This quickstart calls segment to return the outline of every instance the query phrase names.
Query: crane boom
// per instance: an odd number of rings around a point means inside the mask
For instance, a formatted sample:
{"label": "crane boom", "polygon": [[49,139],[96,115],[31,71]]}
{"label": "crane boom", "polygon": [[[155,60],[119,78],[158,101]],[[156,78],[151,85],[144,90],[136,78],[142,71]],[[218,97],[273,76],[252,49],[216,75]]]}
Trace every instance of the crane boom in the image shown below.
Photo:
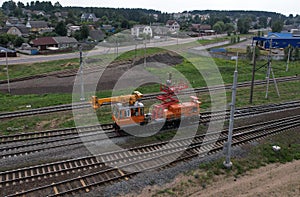
{"label": "crane boom", "polygon": [[94,109],[98,109],[99,108],[105,103],[128,103],[130,105],[134,105],[135,102],[139,99],[143,97],[143,94],[138,91],[134,91],[133,94],[129,95],[117,96],[116,97],[102,98],[98,99],[97,96],[92,96],[92,105]]}

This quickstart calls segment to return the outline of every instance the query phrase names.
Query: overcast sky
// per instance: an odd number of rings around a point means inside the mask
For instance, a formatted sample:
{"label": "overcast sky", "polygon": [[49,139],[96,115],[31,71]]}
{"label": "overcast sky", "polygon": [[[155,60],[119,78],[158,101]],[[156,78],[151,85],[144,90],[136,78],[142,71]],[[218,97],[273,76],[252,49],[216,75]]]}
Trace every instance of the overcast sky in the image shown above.
{"label": "overcast sky", "polygon": [[[250,10],[269,11],[281,13],[285,15],[294,14],[294,15],[298,14],[300,15],[300,0],[235,0],[50,0],[53,4],[58,1],[63,6],[98,7],[128,8],[140,8],[153,9],[168,13],[195,10],[204,10],[208,9],[213,10]],[[33,0],[24,0],[20,2],[25,3]],[[5,1],[0,0],[1,4]],[[20,0],[14,0],[16,2]]]}

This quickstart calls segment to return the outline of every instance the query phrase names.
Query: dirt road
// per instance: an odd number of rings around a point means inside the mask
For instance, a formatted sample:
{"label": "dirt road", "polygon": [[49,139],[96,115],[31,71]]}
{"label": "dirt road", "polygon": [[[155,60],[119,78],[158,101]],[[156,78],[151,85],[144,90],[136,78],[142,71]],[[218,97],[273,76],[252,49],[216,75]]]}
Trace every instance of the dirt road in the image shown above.
{"label": "dirt road", "polygon": [[298,160],[293,162],[284,164],[273,164],[250,172],[246,175],[238,179],[234,180],[234,177],[226,179],[219,180],[205,190],[199,191],[192,195],[193,197],[200,196],[254,196],[267,196],[265,197],[274,196],[282,197],[287,196],[300,196],[300,160]]}

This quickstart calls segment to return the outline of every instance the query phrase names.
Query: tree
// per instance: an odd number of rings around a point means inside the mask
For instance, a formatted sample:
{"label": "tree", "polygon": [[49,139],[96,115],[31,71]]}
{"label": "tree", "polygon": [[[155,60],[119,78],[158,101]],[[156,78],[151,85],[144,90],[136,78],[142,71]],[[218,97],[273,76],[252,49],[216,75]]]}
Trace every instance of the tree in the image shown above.
{"label": "tree", "polygon": [[67,29],[65,23],[62,21],[58,23],[55,28],[55,33],[56,33],[61,36],[66,36],[67,34]]}
{"label": "tree", "polygon": [[221,33],[225,30],[225,26],[223,21],[219,21],[213,25],[213,31],[214,29],[217,33]]}
{"label": "tree", "polygon": [[54,5],[55,8],[62,8],[61,4],[57,1]]}
{"label": "tree", "polygon": [[279,20],[275,21],[272,23],[271,29],[272,27],[272,32],[281,32],[283,28],[283,22]]}
{"label": "tree", "polygon": [[80,33],[81,39],[87,39],[89,35],[89,29],[87,25],[82,25],[80,29]]}
{"label": "tree", "polygon": [[259,17],[259,23],[260,27],[266,28],[267,26],[267,17],[266,16],[263,16]]}
{"label": "tree", "polygon": [[121,28],[128,29],[129,27],[129,21],[125,19],[123,19],[121,23]]}
{"label": "tree", "polygon": [[233,24],[231,23],[226,23],[225,25],[225,29],[224,30],[229,34],[235,30],[235,28]]}
{"label": "tree", "polygon": [[6,34],[0,34],[0,45],[7,46],[7,45],[9,42],[10,41],[8,35]]}
{"label": "tree", "polygon": [[25,7],[24,3],[23,3],[19,1],[17,4],[18,8],[25,8]]}
{"label": "tree", "polygon": [[17,36],[13,42],[13,43],[15,47],[19,47],[25,42],[24,38]]}
{"label": "tree", "polygon": [[247,18],[240,18],[238,21],[237,25],[238,31],[242,34],[247,34],[250,28],[250,20]]}
{"label": "tree", "polygon": [[15,2],[11,0],[10,1],[4,2],[2,5],[2,9],[5,10],[10,10],[10,11],[15,9],[17,6]]}
{"label": "tree", "polygon": [[300,58],[299,48],[297,47],[295,48],[294,48],[293,52],[293,56],[294,60],[299,60]]}
{"label": "tree", "polygon": [[284,59],[287,60],[289,55],[290,59],[291,59],[291,55],[293,52],[293,47],[292,47],[289,45],[288,47],[284,48]]}

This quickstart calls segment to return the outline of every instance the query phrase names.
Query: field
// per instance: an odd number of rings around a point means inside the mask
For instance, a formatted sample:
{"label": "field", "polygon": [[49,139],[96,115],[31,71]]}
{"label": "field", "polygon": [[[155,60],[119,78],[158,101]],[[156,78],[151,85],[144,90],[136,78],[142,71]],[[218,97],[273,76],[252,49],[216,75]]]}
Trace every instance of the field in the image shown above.
{"label": "field", "polygon": [[[11,95],[0,93],[0,101],[6,105],[0,105],[0,112],[27,109],[26,106],[30,105],[32,109],[47,106],[70,103],[72,102],[72,95],[67,93],[62,94],[22,95]],[[198,68],[202,73],[209,72],[210,62],[217,65],[223,79],[219,79],[216,81],[224,81],[225,84],[230,84],[233,80],[233,74],[235,67],[235,61],[219,59],[215,59],[211,60],[204,57],[198,60],[199,64],[204,66]],[[182,63],[172,67],[184,75],[193,87],[205,87],[206,83],[204,79],[201,75],[190,62],[184,61]],[[276,77],[290,76],[294,76],[298,73],[300,73],[300,61],[290,63],[288,72],[285,71],[285,61],[273,61],[272,66]],[[238,82],[251,81],[252,66],[249,61],[243,60],[238,61]],[[256,72],[255,80],[264,80],[266,75],[266,61],[259,61],[256,68],[263,67]],[[159,91],[159,85],[147,85],[138,89],[144,94]],[[166,73],[160,68],[149,67],[147,70],[156,74],[166,76]],[[106,97],[111,95],[111,91],[108,90],[97,93],[98,97]],[[122,58],[126,59],[131,57],[135,54],[132,51],[128,54],[124,54]],[[39,66],[35,64],[30,68],[28,68],[28,71],[36,69],[34,68]],[[151,53],[157,53],[162,51],[152,50],[147,50]],[[57,62],[52,62],[48,65],[57,65]],[[19,71],[21,73],[26,72],[27,69]],[[60,62],[61,66],[64,62]]]}

